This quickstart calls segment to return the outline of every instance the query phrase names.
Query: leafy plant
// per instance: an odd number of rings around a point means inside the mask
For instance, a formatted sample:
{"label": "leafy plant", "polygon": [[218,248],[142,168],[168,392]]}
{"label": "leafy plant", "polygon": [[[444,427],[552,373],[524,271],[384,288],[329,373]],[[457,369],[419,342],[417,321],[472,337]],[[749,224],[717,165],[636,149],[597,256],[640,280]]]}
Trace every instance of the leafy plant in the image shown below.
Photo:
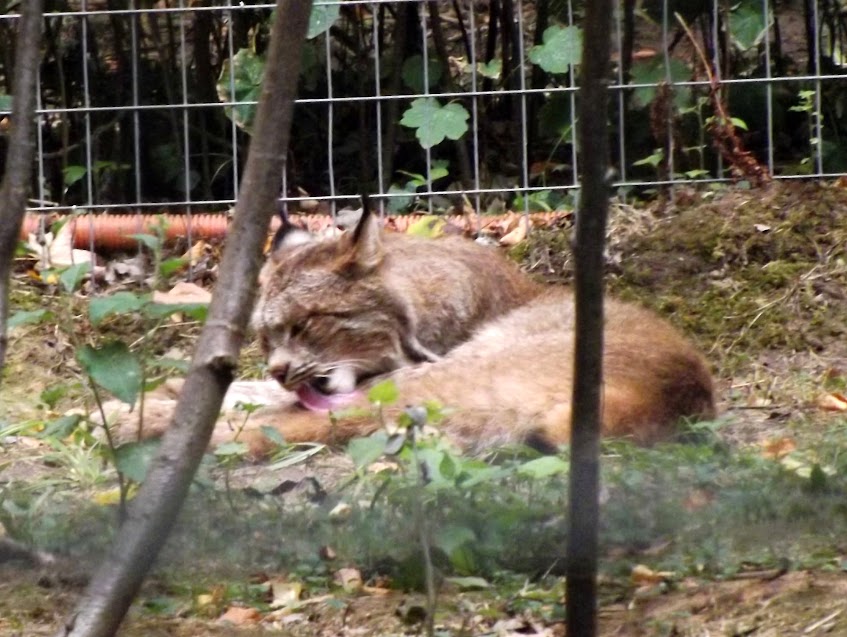
{"label": "leafy plant", "polygon": [[466,109],[460,104],[454,101],[443,106],[434,98],[430,97],[416,98],[405,112],[400,122],[404,126],[415,129],[415,134],[421,145],[425,149],[431,148],[441,143],[446,138],[453,140],[459,140],[468,130],[467,120],[470,116]]}
{"label": "leafy plant", "polygon": [[554,24],[545,30],[542,37],[542,44],[534,46],[529,50],[529,58],[532,63],[536,64],[549,73],[556,74],[566,73],[574,66],[578,65],[581,61],[582,43],[582,30],[575,26],[561,27]]}

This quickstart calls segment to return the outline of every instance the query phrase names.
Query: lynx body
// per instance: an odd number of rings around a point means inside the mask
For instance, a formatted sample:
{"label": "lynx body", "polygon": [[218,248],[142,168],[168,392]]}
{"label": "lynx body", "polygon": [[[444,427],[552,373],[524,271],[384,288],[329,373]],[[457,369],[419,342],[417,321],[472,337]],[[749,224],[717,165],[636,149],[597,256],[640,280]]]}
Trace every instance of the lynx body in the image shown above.
{"label": "lynx body", "polygon": [[[318,240],[293,230],[283,232],[261,278],[262,288],[254,323],[268,357],[269,372],[284,387],[296,393],[303,407],[289,406],[265,410],[258,419],[279,429],[287,441],[342,441],[378,428],[372,417],[360,416],[332,420],[323,411],[367,403],[355,389],[389,373],[400,390],[399,406],[436,400],[450,410],[442,426],[446,434],[467,450],[481,451],[506,443],[525,442],[547,451],[569,440],[574,340],[574,305],[569,290],[544,290],[495,251],[460,239],[428,240],[399,235],[383,235],[375,219],[365,215],[355,231],[330,240]],[[648,443],[670,436],[682,418],[711,418],[715,414],[713,383],[707,365],[694,346],[664,320],[646,310],[610,299],[606,304],[602,427],[604,433]]]}

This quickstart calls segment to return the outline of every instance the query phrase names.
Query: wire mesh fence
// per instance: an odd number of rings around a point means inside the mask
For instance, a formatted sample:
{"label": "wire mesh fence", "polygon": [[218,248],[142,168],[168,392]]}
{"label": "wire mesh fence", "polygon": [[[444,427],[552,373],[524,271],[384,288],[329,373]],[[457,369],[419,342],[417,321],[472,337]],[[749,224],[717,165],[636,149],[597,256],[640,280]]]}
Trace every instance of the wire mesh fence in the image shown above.
{"label": "wire mesh fence", "polygon": [[[583,1],[570,0],[317,0],[312,13],[282,197],[293,210],[331,212],[364,190],[380,197],[380,205],[392,212],[445,209],[464,201],[480,212],[553,210],[572,205],[582,154],[575,141]],[[188,214],[226,210],[236,199],[264,67],[272,3],[205,0],[59,0],[46,2],[45,41],[41,68],[33,210]],[[623,0],[614,13],[615,53],[608,77],[612,92],[608,116],[613,142],[614,187],[627,194],[682,184],[837,176],[847,168],[847,85],[844,81],[847,4],[839,0],[780,2],[761,0],[719,1]],[[17,17],[13,1],[0,17],[2,77],[9,91]],[[9,110],[11,98],[0,95],[0,109]]]}

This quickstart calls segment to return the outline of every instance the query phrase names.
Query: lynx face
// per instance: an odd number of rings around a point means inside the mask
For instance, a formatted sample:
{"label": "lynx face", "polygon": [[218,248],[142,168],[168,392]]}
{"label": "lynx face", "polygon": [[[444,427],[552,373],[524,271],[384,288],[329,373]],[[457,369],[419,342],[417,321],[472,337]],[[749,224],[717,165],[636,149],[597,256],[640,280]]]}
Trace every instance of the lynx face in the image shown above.
{"label": "lynx face", "polygon": [[418,361],[435,358],[415,339],[411,312],[380,278],[379,269],[384,257],[380,227],[370,215],[364,215],[355,231],[333,239],[319,239],[297,229],[283,227],[275,239],[275,248],[260,276],[262,288],[254,316],[254,324],[267,359],[269,372],[286,389],[296,392],[303,406],[317,410],[336,409],[353,399],[356,386],[369,378]]}

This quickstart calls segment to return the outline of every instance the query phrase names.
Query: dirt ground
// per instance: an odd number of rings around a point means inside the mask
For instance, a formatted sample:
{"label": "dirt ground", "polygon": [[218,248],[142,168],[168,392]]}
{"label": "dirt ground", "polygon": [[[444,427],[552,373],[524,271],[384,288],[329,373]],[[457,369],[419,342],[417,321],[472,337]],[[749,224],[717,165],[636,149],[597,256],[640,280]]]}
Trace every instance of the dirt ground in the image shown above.
{"label": "dirt ground", "polygon": [[[774,185],[766,191],[676,192],[676,201],[642,207],[618,204],[613,212],[608,253],[609,287],[615,294],[651,305],[693,336],[714,364],[726,424],[717,433],[729,450],[745,450],[779,440],[800,450],[827,449],[836,476],[840,476],[839,444],[847,443],[843,399],[847,366],[844,318],[847,311],[847,189],[843,184],[799,184]],[[824,518],[812,522],[827,548],[826,559],[816,557],[815,548],[801,548],[801,559],[777,558],[719,572],[698,572],[696,565],[674,573],[605,570],[601,584],[600,633],[605,636],[740,636],[847,635],[847,546],[838,526]],[[224,588],[229,579],[217,575],[177,591],[173,576],[159,572],[151,578],[126,624],[125,635],[389,635],[422,633],[423,595],[368,574],[363,587],[307,586],[296,602],[272,609],[264,592],[264,602],[252,607]],[[562,579],[552,574],[534,572],[511,579],[494,575],[482,590],[468,590],[467,583],[444,581],[438,601],[435,626],[444,635],[562,635]],[[55,562],[35,566],[9,562],[0,569],[0,637],[52,634],[76,601],[96,560],[96,551],[77,550],[75,539]],[[60,376],[77,377],[60,331],[42,326],[15,332],[5,382],[0,424],[46,417],[34,396]],[[85,482],[86,463],[78,456],[73,466],[39,440],[5,430],[0,452],[0,522],[19,514],[8,495],[28,483],[27,498],[38,498],[40,484],[91,494],[97,492],[96,475]],[[306,461],[264,473],[262,466],[243,466],[226,476],[236,485],[304,485],[312,478],[330,493],[343,485],[352,465],[346,456],[322,453]],[[531,272],[557,282],[570,278],[567,225],[538,234],[516,251]],[[245,572],[230,564],[242,586],[273,587],[273,582],[294,580],[290,573]],[[18,300],[38,305],[41,292],[23,277],[17,283]],[[628,554],[629,563],[649,563],[661,546],[647,544]],[[783,539],[780,523],[761,529],[764,547]],[[192,568],[215,573],[224,556],[210,555]],[[167,346],[188,348],[195,330]],[[845,497],[839,482],[830,484],[832,502]],[[74,533],[84,536],[91,528],[75,520]],[[603,558],[607,566],[619,558],[612,549]]]}

